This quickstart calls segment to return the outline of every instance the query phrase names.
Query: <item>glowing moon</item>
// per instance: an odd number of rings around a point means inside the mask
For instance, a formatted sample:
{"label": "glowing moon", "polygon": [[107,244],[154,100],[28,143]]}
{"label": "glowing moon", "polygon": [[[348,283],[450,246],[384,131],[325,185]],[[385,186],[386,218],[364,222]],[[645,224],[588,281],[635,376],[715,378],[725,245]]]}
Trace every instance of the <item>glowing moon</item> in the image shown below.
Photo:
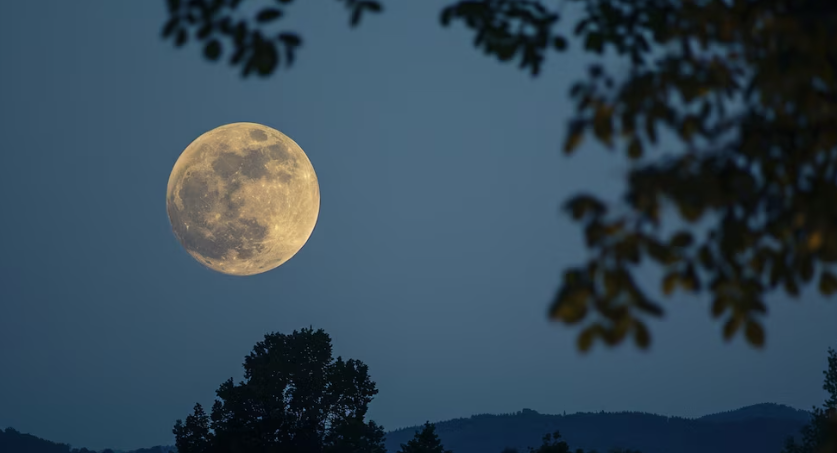
{"label": "glowing moon", "polygon": [[303,150],[291,139],[277,130],[255,123],[231,123],[204,133],[187,147],[175,163],[168,182],[166,202],[168,215],[174,234],[186,250],[198,261],[213,270],[232,275],[253,275],[273,269],[287,261],[301,249],[312,233],[318,217],[320,202],[319,186],[313,167]]}

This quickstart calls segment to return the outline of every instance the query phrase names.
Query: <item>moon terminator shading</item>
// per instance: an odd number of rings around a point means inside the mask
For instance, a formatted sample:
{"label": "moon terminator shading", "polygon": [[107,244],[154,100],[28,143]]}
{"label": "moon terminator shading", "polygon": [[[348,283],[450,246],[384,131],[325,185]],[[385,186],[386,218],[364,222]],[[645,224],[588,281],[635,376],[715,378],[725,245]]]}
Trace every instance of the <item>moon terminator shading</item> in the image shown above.
{"label": "moon terminator shading", "polygon": [[168,182],[167,193],[167,210],[174,234],[186,250],[197,260],[211,269],[231,275],[252,275],[268,271],[286,262],[300,250],[312,233],[318,217],[320,196],[317,178],[312,165],[303,151],[294,141],[277,130],[255,123],[232,123],[212,130],[200,136],[185,149],[175,164]]}

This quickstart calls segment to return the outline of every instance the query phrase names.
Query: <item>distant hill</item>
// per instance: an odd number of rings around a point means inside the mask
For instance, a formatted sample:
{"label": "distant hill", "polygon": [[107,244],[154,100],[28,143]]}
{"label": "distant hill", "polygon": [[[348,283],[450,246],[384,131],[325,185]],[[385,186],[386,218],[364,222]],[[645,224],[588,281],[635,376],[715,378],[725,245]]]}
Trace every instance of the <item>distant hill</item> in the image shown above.
{"label": "distant hill", "polygon": [[[523,451],[529,446],[538,447],[544,434],[558,429],[571,448],[595,449],[602,453],[612,448],[624,448],[637,449],[644,453],[739,453],[743,452],[780,453],[786,437],[796,434],[807,421],[796,409],[777,405],[757,405],[721,414],[716,414],[698,419],[689,419],[634,412],[612,413],[579,413],[571,415],[545,415],[526,409],[515,414],[497,415],[480,415],[436,423],[436,430],[444,445],[455,453],[498,453],[505,447],[516,447]],[[420,427],[410,427],[387,433],[386,446],[390,453],[396,452],[401,443],[406,443]],[[761,406],[779,406],[770,409]],[[726,416],[729,420],[717,420]]]}
{"label": "distant hill", "polygon": [[704,416],[697,420],[717,422],[742,421],[764,418],[792,420],[796,420],[806,424],[811,420],[812,414],[811,412],[783,405],[772,403],[762,403],[733,410]]}
{"label": "distant hill", "polygon": [[[605,452],[614,447],[637,449],[644,453],[779,453],[787,436],[795,435],[811,416],[808,412],[777,404],[760,404],[725,412],[708,415],[695,419],[662,416],[636,412],[606,413],[578,413],[570,415],[546,415],[527,409],[512,414],[496,415],[486,414],[440,422],[436,422],[436,430],[444,445],[455,453],[500,453],[504,447],[517,447],[524,453],[528,446],[538,446],[544,434],[559,430],[572,449],[580,448]],[[0,453],[94,453],[85,449],[71,449],[69,445],[56,443],[18,432],[10,428],[0,432]],[[396,430],[386,433],[386,445],[389,453],[397,452],[401,443],[407,442],[420,427],[416,426]],[[104,451],[108,453],[167,453],[175,448],[171,446],[157,446],[128,452]]]}
{"label": "distant hill", "polygon": [[[71,448],[70,444],[53,442],[35,436],[30,434],[22,433],[12,428],[7,428],[4,430],[0,430],[0,453],[128,453],[114,450],[108,449],[97,451],[84,448]],[[173,446],[157,446],[153,447],[134,450],[129,453],[167,453],[176,451]]]}

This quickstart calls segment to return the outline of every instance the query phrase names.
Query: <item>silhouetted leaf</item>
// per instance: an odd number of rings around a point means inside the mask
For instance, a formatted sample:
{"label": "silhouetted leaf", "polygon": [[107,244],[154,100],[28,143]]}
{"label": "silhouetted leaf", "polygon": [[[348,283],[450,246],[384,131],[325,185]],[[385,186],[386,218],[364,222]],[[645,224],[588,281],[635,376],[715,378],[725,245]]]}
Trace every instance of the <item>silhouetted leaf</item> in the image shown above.
{"label": "silhouetted leaf", "polygon": [[694,241],[692,234],[686,231],[681,231],[676,234],[671,238],[670,243],[671,246],[679,248],[684,248],[690,246]]}
{"label": "silhouetted leaf", "polygon": [[793,275],[786,274],[784,280],[784,284],[786,292],[790,295],[795,297],[799,295],[799,287]]}
{"label": "silhouetted leaf", "polygon": [[187,42],[188,36],[186,29],[181,28],[177,32],[175,43],[176,47],[180,47],[182,46]]}
{"label": "silhouetted leaf", "polygon": [[168,20],[161,33],[163,38],[167,38],[176,30],[179,23],[179,17],[175,16]]}
{"label": "silhouetted leaf", "polygon": [[628,156],[632,159],[637,159],[641,157],[643,153],[643,149],[642,144],[638,137],[634,137],[631,141],[628,150]]}
{"label": "silhouetted leaf", "polygon": [[645,242],[647,252],[650,257],[662,264],[672,264],[678,261],[677,257],[669,247],[665,246],[654,240],[649,240]]}
{"label": "silhouetted leaf", "polygon": [[291,33],[280,33],[277,38],[282,41],[287,45],[293,46],[295,47],[301,45],[301,39],[298,35]]}
{"label": "silhouetted leaf", "polygon": [[205,57],[211,60],[216,60],[219,58],[221,51],[221,43],[217,40],[213,39],[208,42],[205,46],[204,51]]}
{"label": "silhouetted leaf", "polygon": [[765,337],[764,331],[762,326],[754,320],[749,319],[746,324],[745,333],[746,337],[750,344],[760,347],[764,345]]}
{"label": "silhouetted leaf", "polygon": [[603,35],[598,32],[592,32],[587,35],[585,42],[585,49],[600,53],[603,51],[604,39]]}
{"label": "silhouetted leaf", "polygon": [[642,349],[647,349],[650,344],[650,334],[646,326],[642,322],[637,321],[634,326],[634,338],[636,345]]}
{"label": "silhouetted leaf", "polygon": [[811,281],[813,277],[814,273],[814,266],[813,257],[808,256],[800,260],[799,269],[799,274],[803,282],[807,283]]}
{"label": "silhouetted leaf", "polygon": [[553,304],[550,314],[550,317],[555,320],[561,320],[568,324],[575,324],[582,320],[586,316],[587,310],[587,300],[590,296],[590,292],[585,288],[576,288],[565,293],[559,296]]}
{"label": "silhouetted leaf", "polygon": [[567,47],[567,41],[564,37],[558,36],[556,36],[553,40],[553,47],[557,50],[561,51],[566,49]]}
{"label": "silhouetted leaf", "polygon": [[680,273],[673,271],[667,274],[664,278],[662,284],[662,290],[665,295],[669,295],[675,290],[677,285],[680,280]]}
{"label": "silhouetted leaf", "polygon": [[731,340],[734,335],[738,330],[743,320],[739,315],[735,315],[730,318],[725,323],[723,327],[723,335],[724,339],[728,341]]}
{"label": "silhouetted leaf", "polygon": [[259,12],[257,16],[257,21],[263,23],[271,22],[281,17],[283,14],[281,10],[274,8],[266,8]]}
{"label": "silhouetted leaf", "polygon": [[569,133],[568,134],[564,146],[564,152],[568,154],[570,153],[581,143],[586,125],[586,122],[582,121],[575,121],[570,123]]}
{"label": "silhouetted leaf", "polygon": [[355,7],[351,14],[350,23],[351,26],[354,27],[358,25],[360,21],[362,12],[362,9],[358,7]]}
{"label": "silhouetted leaf", "polygon": [[598,216],[602,215],[607,212],[604,204],[593,196],[582,194],[574,197],[565,203],[565,209],[571,212],[573,218],[577,221],[587,215]]}
{"label": "silhouetted leaf", "polygon": [[701,264],[705,269],[710,271],[714,269],[714,260],[711,252],[708,246],[705,245],[700,247],[699,252],[699,259]]}
{"label": "silhouetted leaf", "polygon": [[819,288],[820,293],[826,296],[830,296],[837,292],[837,277],[829,271],[825,270],[820,273]]}
{"label": "silhouetted leaf", "polygon": [[370,11],[375,12],[380,12],[382,11],[382,7],[380,3],[376,1],[372,1],[366,0],[367,1],[363,1],[359,2],[359,5],[363,5],[361,7]]}
{"label": "silhouetted leaf", "polygon": [[635,303],[638,309],[652,316],[659,317],[663,315],[663,309],[659,305],[652,302],[644,298],[639,298],[641,299],[637,299]]}
{"label": "silhouetted leaf", "polygon": [[581,352],[585,352],[589,351],[593,343],[597,336],[601,334],[600,328],[597,324],[584,329],[579,335],[577,341],[577,347]]}
{"label": "silhouetted leaf", "polygon": [[713,318],[718,318],[726,311],[729,304],[727,299],[721,296],[717,296],[713,301],[711,309],[711,313]]}

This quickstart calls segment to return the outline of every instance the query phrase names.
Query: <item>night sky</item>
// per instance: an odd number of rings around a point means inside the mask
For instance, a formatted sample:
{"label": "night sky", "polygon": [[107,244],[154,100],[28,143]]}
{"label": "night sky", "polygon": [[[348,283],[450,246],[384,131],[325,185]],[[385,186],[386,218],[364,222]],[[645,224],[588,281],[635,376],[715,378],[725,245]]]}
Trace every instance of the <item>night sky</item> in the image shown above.
{"label": "night sky", "polygon": [[[369,416],[389,429],[481,413],[513,412],[525,407],[546,413],[632,410],[693,417],[766,401],[807,408],[824,401],[821,386],[827,346],[837,346],[837,306],[808,291],[800,301],[771,297],[766,351],[753,350],[740,337],[730,344],[722,342],[719,323],[710,321],[707,299],[678,296],[667,302],[666,321],[650,323],[655,345],[645,354],[630,346],[580,356],[574,345],[576,331],[547,321],[545,314],[563,269],[585,258],[580,231],[558,207],[568,196],[583,190],[614,197],[621,192],[627,161],[587,141],[573,158],[560,153],[566,122],[573,109],[567,94],[569,84],[585,73],[586,61],[576,50],[552,56],[539,79],[476,52],[464,27],[440,28],[437,14],[449,0],[385,2],[386,11],[351,30],[346,9],[336,1],[297,2],[283,21],[305,39],[294,68],[266,80],[240,78],[237,68],[206,62],[194,44],[179,51],[159,37],[166,15],[163,0],[0,1],[0,134],[3,138],[0,188],[0,425],[79,447],[128,449],[173,443],[172,424],[189,413],[195,401],[210,405],[218,384],[230,377],[241,379],[243,358],[265,333],[314,326],[332,335],[336,354],[365,361],[380,391]],[[166,182],[179,153],[197,136],[224,123],[254,121],[283,131],[303,147],[318,174],[322,198],[318,224],[306,246],[287,263],[265,274],[241,278],[210,271],[189,256],[173,236],[165,210]],[[657,286],[657,271],[644,272],[643,283]]]}

